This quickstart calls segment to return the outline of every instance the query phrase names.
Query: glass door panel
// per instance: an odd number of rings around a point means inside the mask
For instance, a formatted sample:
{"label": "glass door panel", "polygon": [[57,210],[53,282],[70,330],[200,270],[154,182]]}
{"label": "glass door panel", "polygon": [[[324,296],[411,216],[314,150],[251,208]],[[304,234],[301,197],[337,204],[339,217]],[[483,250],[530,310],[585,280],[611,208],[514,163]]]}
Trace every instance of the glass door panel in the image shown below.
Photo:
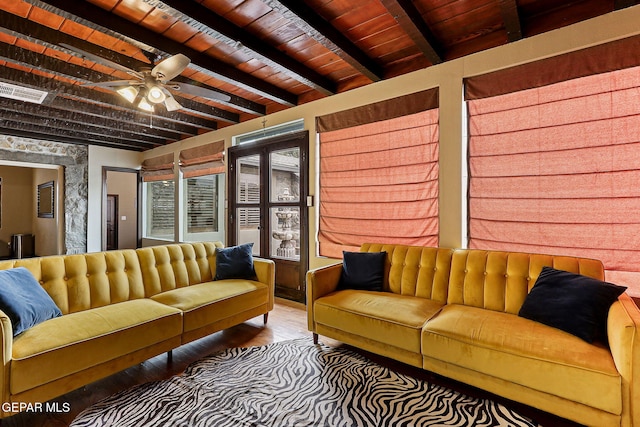
{"label": "glass door panel", "polygon": [[270,252],[272,257],[287,259],[296,261],[300,259],[300,208],[297,206],[284,206],[270,209],[271,213],[270,233],[271,237],[271,248]]}
{"label": "glass door panel", "polygon": [[260,155],[251,155],[238,158],[237,170],[239,171],[236,191],[237,203],[260,205]]}
{"label": "glass door panel", "polygon": [[271,203],[296,203],[300,201],[300,149],[296,147],[271,152],[269,156],[270,173]]}
{"label": "glass door panel", "polygon": [[270,219],[269,233],[271,237],[270,242],[270,253],[272,257],[294,260],[300,260],[300,147],[290,147],[283,149],[271,151],[269,155]]}
{"label": "glass door panel", "polygon": [[236,238],[237,244],[254,243],[253,248],[253,254],[257,256],[261,255],[261,196],[260,171],[261,155],[257,154],[240,157],[237,160],[236,170],[238,171],[236,182],[236,234]]}
{"label": "glass door panel", "polygon": [[237,230],[237,244],[254,243],[252,251],[253,255],[259,256],[261,247],[260,242],[261,238],[260,233],[261,228],[260,223],[260,207],[255,208],[237,208],[237,212],[236,216],[238,225]]}

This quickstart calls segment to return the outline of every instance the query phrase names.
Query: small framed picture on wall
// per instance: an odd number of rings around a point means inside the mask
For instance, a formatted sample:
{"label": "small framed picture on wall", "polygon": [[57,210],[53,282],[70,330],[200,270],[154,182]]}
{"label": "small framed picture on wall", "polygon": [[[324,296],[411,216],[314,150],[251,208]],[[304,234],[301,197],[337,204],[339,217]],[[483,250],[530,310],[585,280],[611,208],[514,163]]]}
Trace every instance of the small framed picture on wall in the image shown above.
{"label": "small framed picture on wall", "polygon": [[43,218],[54,218],[55,197],[54,190],[54,181],[51,181],[38,185],[38,190],[37,211],[38,217]]}

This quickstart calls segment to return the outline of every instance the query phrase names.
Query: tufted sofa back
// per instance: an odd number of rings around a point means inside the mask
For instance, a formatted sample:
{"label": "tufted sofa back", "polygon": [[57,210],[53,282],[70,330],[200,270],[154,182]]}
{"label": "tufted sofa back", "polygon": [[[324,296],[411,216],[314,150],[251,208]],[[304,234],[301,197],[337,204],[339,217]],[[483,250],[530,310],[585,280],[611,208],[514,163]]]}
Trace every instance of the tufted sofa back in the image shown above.
{"label": "tufted sofa back", "polygon": [[600,261],[591,259],[563,256],[467,249],[452,249],[370,243],[365,243],[359,250],[363,252],[387,252],[384,289],[391,292],[404,295],[412,295],[435,300],[442,303],[466,305],[516,314],[518,313],[529,291],[534,284],[543,266],[547,266],[604,280],[604,268]]}
{"label": "tufted sofa back", "polygon": [[397,294],[416,296],[435,300],[444,304],[447,300],[449,275],[453,250],[441,248],[365,243],[359,248],[363,252],[387,252],[387,258],[385,269],[384,289]]}
{"label": "tufted sofa back", "polygon": [[71,313],[137,298],[144,298],[144,287],[139,262],[135,250],[120,250],[116,251],[82,254],[20,259],[0,262],[0,269],[23,267],[27,268],[52,298],[63,314]]}
{"label": "tufted sofa back", "polygon": [[448,304],[460,304],[516,314],[518,313],[529,291],[534,285],[543,266],[547,266],[603,280],[604,276],[603,264],[597,260],[573,257],[523,253],[466,249],[458,249],[454,253],[452,258],[448,300]]}
{"label": "tufted sofa back", "polygon": [[224,246],[219,242],[206,242],[204,243],[176,244],[172,245],[141,248],[137,250],[141,268],[146,297],[150,297],[159,293],[166,291],[212,280],[215,275],[215,248]]}
{"label": "tufted sofa back", "polygon": [[207,243],[178,244],[163,246],[72,255],[53,256],[0,261],[0,270],[21,267],[27,268],[52,298],[63,314],[67,314],[129,300],[148,297],[163,291],[211,280],[215,273],[215,248],[224,246],[219,242]]}

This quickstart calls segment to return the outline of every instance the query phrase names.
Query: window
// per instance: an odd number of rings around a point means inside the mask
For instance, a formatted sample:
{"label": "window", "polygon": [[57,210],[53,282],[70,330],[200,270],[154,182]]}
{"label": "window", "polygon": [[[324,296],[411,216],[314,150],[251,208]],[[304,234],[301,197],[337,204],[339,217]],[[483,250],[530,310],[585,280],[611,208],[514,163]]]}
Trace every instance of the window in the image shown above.
{"label": "window", "polygon": [[173,179],[160,181],[145,182],[144,187],[147,210],[145,215],[146,221],[146,229],[145,237],[174,241],[174,220],[175,212],[174,183]]}
{"label": "window", "polygon": [[186,190],[186,221],[187,233],[197,233],[218,231],[217,208],[217,176],[204,176],[202,177],[189,178],[185,180]]}
{"label": "window", "polygon": [[257,141],[282,135],[295,133],[304,130],[304,119],[300,119],[290,122],[273,126],[255,131],[233,137],[233,146],[237,145],[246,144]]}
{"label": "window", "polygon": [[224,190],[225,186],[224,141],[222,140],[182,150],[179,155],[182,178],[182,200],[181,213],[183,221],[181,241],[225,241],[224,230]]}
{"label": "window", "polygon": [[317,118],[320,135],[320,189],[319,254],[341,259],[343,250],[357,250],[363,242],[385,242],[399,244],[438,246],[438,89],[422,92]]}
{"label": "window", "polygon": [[224,226],[223,215],[224,185],[224,174],[214,174],[183,179],[183,185],[184,241],[224,240],[223,230]]}
{"label": "window", "polygon": [[[260,203],[259,166],[253,165],[251,161],[254,157],[249,157],[249,161],[246,161],[240,164],[240,179],[238,183],[238,189],[237,202],[242,203]],[[260,210],[255,208],[239,208],[238,213],[238,222],[240,229],[257,229],[260,225]]]}
{"label": "window", "polygon": [[144,228],[144,237],[148,238],[174,241],[175,237],[174,229],[175,213],[175,200],[174,173],[173,169],[174,165],[174,156],[172,152],[167,154],[147,159],[142,162],[141,176],[144,182],[143,189],[143,197],[145,208],[143,218]]}
{"label": "window", "polygon": [[[621,41],[503,71],[512,78],[500,74],[471,78],[467,93],[470,131],[469,149],[470,173],[469,196],[469,246],[473,248],[560,254],[602,259],[608,279],[637,289],[637,279],[627,279],[639,274],[640,241],[637,231],[640,227],[640,192],[636,184],[640,178],[640,66],[628,66],[630,48]],[[635,48],[640,47],[640,38],[635,38]],[[508,82],[509,90],[505,92],[505,85],[495,82]],[[566,79],[557,82],[559,73]]]}

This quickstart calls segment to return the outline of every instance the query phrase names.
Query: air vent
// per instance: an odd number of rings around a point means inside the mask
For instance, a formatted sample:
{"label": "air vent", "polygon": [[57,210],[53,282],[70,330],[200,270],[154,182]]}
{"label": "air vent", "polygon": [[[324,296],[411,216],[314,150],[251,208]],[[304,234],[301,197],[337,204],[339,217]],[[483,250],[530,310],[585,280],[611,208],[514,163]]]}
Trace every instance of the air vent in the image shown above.
{"label": "air vent", "polygon": [[44,100],[48,93],[44,91],[23,87],[3,82],[0,82],[0,97],[2,97],[14,99],[34,103],[41,104]]}

